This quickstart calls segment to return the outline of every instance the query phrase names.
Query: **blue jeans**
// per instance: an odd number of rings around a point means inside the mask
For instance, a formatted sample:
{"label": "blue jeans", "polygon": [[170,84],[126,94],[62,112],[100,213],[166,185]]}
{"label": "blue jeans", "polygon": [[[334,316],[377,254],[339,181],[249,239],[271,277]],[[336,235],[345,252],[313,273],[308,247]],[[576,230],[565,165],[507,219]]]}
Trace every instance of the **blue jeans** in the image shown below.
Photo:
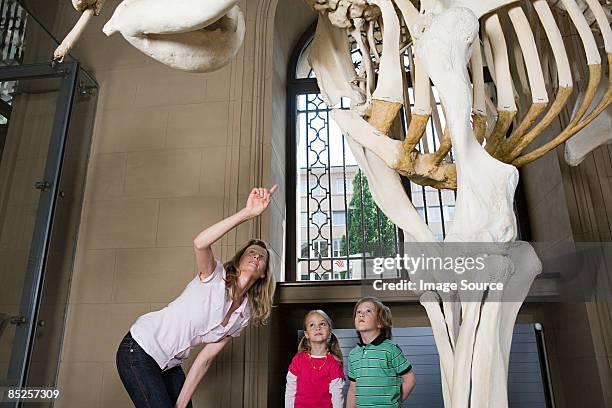
{"label": "blue jeans", "polygon": [[[128,332],[120,343],[116,356],[117,369],[122,382],[134,404],[138,408],[173,408],[185,381],[185,375],[180,365],[165,371],[162,371],[156,361],[144,351]],[[192,408],[191,400],[187,407]]]}

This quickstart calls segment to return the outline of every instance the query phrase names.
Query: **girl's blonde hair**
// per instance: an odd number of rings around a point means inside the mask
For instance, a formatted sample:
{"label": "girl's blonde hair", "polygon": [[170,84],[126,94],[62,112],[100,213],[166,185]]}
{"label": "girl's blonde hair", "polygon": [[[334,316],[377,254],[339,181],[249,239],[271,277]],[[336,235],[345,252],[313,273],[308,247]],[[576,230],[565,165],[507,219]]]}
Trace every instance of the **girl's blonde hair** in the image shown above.
{"label": "girl's blonde hair", "polygon": [[[305,332],[308,318],[313,314],[317,314],[321,316],[327,323],[330,329],[330,336],[327,340],[327,348],[329,352],[333,355],[341,362],[343,357],[338,339],[333,332],[333,328],[331,318],[324,311],[320,310],[310,310],[305,316],[303,324]],[[311,352],[311,348],[310,341],[304,335],[300,341],[298,348],[298,352]]]}
{"label": "girl's blonde hair", "polygon": [[256,281],[247,292],[249,304],[251,311],[251,319],[254,325],[259,326],[266,324],[271,313],[274,293],[275,289],[275,278],[269,267],[270,255],[265,242],[257,239],[251,239],[228,261],[223,264],[226,274],[226,287],[229,289],[231,298],[237,301],[236,297],[238,293],[238,278],[240,274],[239,266],[240,260],[246,249],[252,245],[256,245],[266,250],[267,256],[265,273],[264,277]]}
{"label": "girl's blonde hair", "polygon": [[[380,329],[385,339],[391,339],[392,335],[392,315],[390,309],[381,302],[378,298],[374,297],[364,297],[358,300],[354,308],[353,319],[356,317],[358,307],[363,303],[369,302],[375,305],[376,311],[376,316],[377,324],[382,327]],[[361,336],[358,331],[359,340],[362,341]]]}

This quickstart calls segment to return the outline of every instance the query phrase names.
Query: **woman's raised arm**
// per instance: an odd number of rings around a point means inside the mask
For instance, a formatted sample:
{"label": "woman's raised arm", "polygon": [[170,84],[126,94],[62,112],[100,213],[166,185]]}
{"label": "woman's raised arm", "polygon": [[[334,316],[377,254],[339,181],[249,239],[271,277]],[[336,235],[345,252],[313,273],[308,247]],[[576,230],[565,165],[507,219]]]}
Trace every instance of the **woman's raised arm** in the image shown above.
{"label": "woman's raised arm", "polygon": [[261,214],[268,206],[270,202],[272,194],[278,189],[276,184],[271,189],[261,188],[253,188],[247,200],[245,207],[236,213],[226,218],[207,228],[201,232],[193,240],[198,270],[202,278],[208,277],[215,269],[215,263],[214,256],[212,252],[211,245],[232,229],[244,222]]}

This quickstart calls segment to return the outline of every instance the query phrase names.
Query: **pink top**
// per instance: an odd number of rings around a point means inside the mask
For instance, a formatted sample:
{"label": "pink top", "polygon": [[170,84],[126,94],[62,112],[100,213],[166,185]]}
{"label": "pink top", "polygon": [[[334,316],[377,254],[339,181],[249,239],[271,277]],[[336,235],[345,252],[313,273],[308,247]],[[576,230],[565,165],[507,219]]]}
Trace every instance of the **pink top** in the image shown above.
{"label": "pink top", "polygon": [[293,400],[293,407],[298,408],[330,408],[338,406],[335,402],[332,405],[332,397],[338,389],[341,397],[342,391],[342,387],[344,383],[344,375],[342,363],[335,358],[330,352],[324,357],[311,357],[308,352],[301,352],[295,355],[289,367],[288,380],[294,376],[297,383],[295,388],[294,395],[286,395],[286,406],[291,406],[291,402],[287,401],[288,397]]}
{"label": "pink top", "polygon": [[237,310],[233,312],[226,326],[221,325],[225,316],[231,307],[232,301],[226,288],[225,281],[226,271],[218,260],[216,267],[212,274],[202,281],[198,273],[178,297],[161,310],[149,313],[139,317],[130,329],[131,335],[138,343],[159,365],[164,370],[180,365],[182,361],[188,357],[191,348],[203,343],[215,343],[227,336],[238,337],[243,328],[247,326],[251,315],[247,296]]}

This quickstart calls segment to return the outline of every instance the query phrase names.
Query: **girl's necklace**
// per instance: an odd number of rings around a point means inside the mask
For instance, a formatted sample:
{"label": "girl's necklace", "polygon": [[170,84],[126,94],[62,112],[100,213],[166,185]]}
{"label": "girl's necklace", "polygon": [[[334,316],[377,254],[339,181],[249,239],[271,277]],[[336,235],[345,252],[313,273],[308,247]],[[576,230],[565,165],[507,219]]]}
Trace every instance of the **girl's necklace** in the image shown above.
{"label": "girl's necklace", "polygon": [[327,352],[323,358],[323,363],[321,366],[317,366],[314,362],[312,355],[309,352],[309,361],[311,366],[314,370],[319,371],[326,365],[327,361]]}

